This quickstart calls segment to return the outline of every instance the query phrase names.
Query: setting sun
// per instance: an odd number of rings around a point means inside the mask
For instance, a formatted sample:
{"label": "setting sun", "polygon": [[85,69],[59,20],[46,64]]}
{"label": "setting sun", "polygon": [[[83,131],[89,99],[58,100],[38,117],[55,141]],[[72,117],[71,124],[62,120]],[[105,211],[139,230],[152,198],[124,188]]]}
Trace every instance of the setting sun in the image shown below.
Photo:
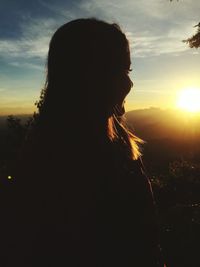
{"label": "setting sun", "polygon": [[199,112],[200,110],[200,88],[196,88],[190,87],[191,88],[187,88],[180,91],[177,102],[177,106],[181,109],[186,110],[184,111],[195,112]]}

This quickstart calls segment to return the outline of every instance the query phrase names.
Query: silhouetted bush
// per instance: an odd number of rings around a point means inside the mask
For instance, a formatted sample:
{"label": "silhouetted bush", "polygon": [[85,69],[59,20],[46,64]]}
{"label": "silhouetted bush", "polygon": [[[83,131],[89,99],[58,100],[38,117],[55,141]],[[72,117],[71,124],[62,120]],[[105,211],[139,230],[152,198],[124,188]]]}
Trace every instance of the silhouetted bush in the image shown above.
{"label": "silhouetted bush", "polygon": [[198,253],[200,234],[200,164],[183,160],[182,160],[169,163],[168,173],[158,175],[152,177],[152,184],[155,197],[157,203],[160,228],[161,243],[165,259],[168,267],[177,267],[181,266],[190,267],[197,267],[199,263],[199,251]]}

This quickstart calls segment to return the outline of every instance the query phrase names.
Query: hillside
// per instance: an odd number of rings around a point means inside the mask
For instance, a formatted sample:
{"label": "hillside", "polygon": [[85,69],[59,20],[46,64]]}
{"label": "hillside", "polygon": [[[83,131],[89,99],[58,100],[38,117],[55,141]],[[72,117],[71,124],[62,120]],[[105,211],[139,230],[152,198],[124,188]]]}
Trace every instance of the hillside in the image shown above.
{"label": "hillside", "polygon": [[175,110],[164,110],[156,108],[149,108],[151,109],[136,110],[128,112],[126,114],[127,121],[136,134],[137,135],[145,140],[160,139],[167,138],[177,140],[192,140],[196,139],[200,137],[200,114],[191,114],[187,113],[179,112]]}
{"label": "hillside", "polygon": [[[146,143],[142,147],[144,157],[147,161],[147,162],[157,166],[162,169],[164,165],[168,167],[167,163],[181,158],[200,161],[200,114],[196,115],[173,110],[164,110],[156,108],[148,108],[150,109],[134,110],[126,113],[125,116],[126,122],[136,135],[143,139]],[[7,116],[0,117],[0,145],[3,144],[8,131],[6,122]],[[23,124],[31,115],[19,115],[15,117],[20,119]]]}
{"label": "hillside", "polygon": [[146,142],[142,147],[143,154],[143,158],[149,170],[156,170],[156,172],[162,172],[166,169],[167,170],[170,163],[176,160],[184,160],[196,162],[200,162],[200,115],[191,114],[169,110],[163,110],[155,108],[149,108],[151,109],[137,110],[126,113],[126,121],[130,128],[133,129],[134,133]]}

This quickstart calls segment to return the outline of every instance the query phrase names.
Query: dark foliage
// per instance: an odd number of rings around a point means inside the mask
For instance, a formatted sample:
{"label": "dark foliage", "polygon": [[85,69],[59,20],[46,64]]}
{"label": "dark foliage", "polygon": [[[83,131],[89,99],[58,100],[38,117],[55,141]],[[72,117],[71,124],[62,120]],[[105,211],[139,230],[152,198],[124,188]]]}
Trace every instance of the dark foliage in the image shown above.
{"label": "dark foliage", "polygon": [[[200,46],[200,23],[196,25],[193,27],[198,27],[196,34],[195,34],[191,37],[185,40],[182,41],[186,43],[189,44],[190,48],[199,48]],[[170,0],[171,3],[173,0]],[[180,0],[176,0],[178,1]]]}
{"label": "dark foliage", "polygon": [[184,42],[188,43],[191,48],[199,48],[200,46],[200,23],[197,25],[196,25],[198,28],[196,34],[189,38],[183,41]]}
{"label": "dark foliage", "polygon": [[198,266],[199,260],[199,253],[198,253],[200,233],[200,163],[190,162],[183,160],[179,161],[175,161],[169,164],[168,172],[162,175],[152,176],[152,182],[154,193],[156,199],[159,212],[161,242],[166,262],[169,267],[173,266],[177,267],[182,266],[188,267],[190,266],[194,267]]}

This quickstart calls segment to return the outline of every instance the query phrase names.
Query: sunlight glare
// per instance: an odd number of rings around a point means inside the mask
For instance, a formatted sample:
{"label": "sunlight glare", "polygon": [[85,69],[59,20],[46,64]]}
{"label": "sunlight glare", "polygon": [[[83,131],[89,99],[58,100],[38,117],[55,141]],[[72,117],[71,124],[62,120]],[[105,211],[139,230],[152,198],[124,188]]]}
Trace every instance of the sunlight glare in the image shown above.
{"label": "sunlight glare", "polygon": [[189,87],[191,88],[187,88],[180,91],[177,102],[177,107],[186,111],[193,112],[200,112],[200,90],[199,88],[195,88]]}

